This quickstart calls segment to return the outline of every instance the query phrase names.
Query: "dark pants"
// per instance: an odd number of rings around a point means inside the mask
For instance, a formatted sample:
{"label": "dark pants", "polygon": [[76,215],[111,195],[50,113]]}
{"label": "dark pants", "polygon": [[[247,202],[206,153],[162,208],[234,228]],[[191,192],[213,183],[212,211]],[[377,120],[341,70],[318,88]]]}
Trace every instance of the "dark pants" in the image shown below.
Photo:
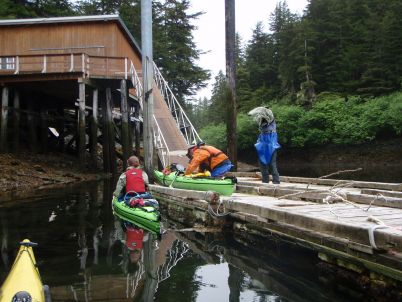
{"label": "dark pants", "polygon": [[271,172],[272,176],[272,182],[278,184],[280,183],[279,173],[278,173],[276,160],[277,158],[277,151],[275,151],[272,156],[271,161],[267,166],[263,164],[259,161],[260,170],[262,175],[262,182],[265,183],[269,183],[269,175]]}

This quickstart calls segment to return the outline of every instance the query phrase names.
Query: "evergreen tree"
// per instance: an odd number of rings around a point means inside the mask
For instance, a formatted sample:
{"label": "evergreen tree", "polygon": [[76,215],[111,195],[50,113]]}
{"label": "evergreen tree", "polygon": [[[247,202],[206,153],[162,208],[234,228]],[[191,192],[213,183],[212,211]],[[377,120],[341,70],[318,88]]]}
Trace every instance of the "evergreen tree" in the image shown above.
{"label": "evergreen tree", "polygon": [[33,1],[25,0],[0,0],[0,18],[12,19],[19,18],[51,17],[62,16],[69,16],[75,14],[74,10],[71,4],[68,0],[37,0]]}
{"label": "evergreen tree", "polygon": [[227,90],[226,85],[226,77],[221,70],[216,77],[213,86],[211,99],[208,105],[207,112],[204,123],[207,124],[213,124],[226,123],[226,115],[224,114],[227,110],[226,109],[226,96]]}
{"label": "evergreen tree", "polygon": [[110,14],[114,14],[118,13],[121,2],[120,0],[82,0],[77,3],[79,4],[78,5],[79,13],[85,15],[91,15]]}
{"label": "evergreen tree", "polygon": [[154,59],[156,63],[163,71],[163,73],[177,99],[183,104],[186,97],[194,95],[198,89],[206,86],[206,82],[209,78],[209,72],[203,69],[196,64],[201,51],[197,49],[193,39],[192,31],[195,30],[195,26],[191,24],[191,21],[197,18],[201,13],[187,14],[190,4],[189,0],[166,0],[166,1],[155,4],[154,9],[154,26],[155,40],[154,47]]}
{"label": "evergreen tree", "polygon": [[294,95],[297,89],[297,69],[298,65],[295,61],[292,55],[292,42],[295,35],[297,22],[297,17],[295,14],[291,13],[285,1],[278,3],[270,18],[270,29],[272,32],[272,39],[274,47],[274,57],[275,67],[277,71],[280,82],[280,94],[283,95],[289,94]]}
{"label": "evergreen tree", "polygon": [[0,18],[4,19],[27,18],[32,18],[37,16],[33,5],[30,1],[24,0],[19,1],[15,0],[0,0]]}
{"label": "evergreen tree", "polygon": [[253,30],[252,37],[246,48],[245,61],[245,68],[247,69],[248,81],[248,85],[250,93],[250,99],[242,101],[241,105],[244,109],[253,107],[262,103],[267,99],[272,98],[275,94],[277,83],[277,75],[275,63],[273,60],[275,51],[273,43],[272,37],[264,32],[262,23],[258,22],[255,29]]}

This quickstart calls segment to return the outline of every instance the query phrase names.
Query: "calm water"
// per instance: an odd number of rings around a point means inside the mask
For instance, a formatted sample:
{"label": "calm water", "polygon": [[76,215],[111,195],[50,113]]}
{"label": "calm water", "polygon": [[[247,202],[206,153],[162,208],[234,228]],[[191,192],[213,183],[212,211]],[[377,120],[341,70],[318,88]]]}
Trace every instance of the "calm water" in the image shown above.
{"label": "calm water", "polygon": [[40,245],[34,249],[43,281],[50,286],[53,301],[204,301],[208,302],[219,301],[370,301],[364,295],[347,284],[339,283],[321,269],[315,253],[271,237],[262,251],[247,247],[230,235],[184,230],[170,222],[163,221],[168,230],[160,240],[145,233],[142,249],[138,254],[128,250],[125,243],[127,239],[120,222],[113,217],[110,199],[114,184],[107,182],[99,182],[74,187],[49,194],[46,199],[24,200],[0,206],[0,228],[1,248],[0,283],[4,280],[17,251],[19,242],[26,237]]}

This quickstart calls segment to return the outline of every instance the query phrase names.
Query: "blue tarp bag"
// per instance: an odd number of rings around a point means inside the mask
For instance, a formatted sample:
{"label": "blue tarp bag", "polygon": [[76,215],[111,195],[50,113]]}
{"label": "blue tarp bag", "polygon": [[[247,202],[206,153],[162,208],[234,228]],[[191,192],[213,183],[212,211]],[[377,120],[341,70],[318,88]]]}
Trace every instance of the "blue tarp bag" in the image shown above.
{"label": "blue tarp bag", "polygon": [[281,147],[278,142],[277,133],[275,132],[271,132],[273,133],[263,133],[259,135],[257,142],[255,145],[260,162],[264,165],[268,165],[271,161],[272,156],[275,151]]}

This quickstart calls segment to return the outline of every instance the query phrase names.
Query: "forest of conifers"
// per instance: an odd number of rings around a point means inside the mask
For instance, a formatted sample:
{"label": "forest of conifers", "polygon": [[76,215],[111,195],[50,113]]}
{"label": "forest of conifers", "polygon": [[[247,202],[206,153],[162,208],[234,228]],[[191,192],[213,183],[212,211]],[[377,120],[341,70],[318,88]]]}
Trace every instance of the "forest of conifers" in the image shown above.
{"label": "forest of conifers", "polygon": [[[280,144],[291,147],[318,146],[326,144],[358,144],[370,141],[400,137],[402,133],[402,94],[401,90],[402,72],[402,0],[310,0],[302,16],[293,14],[285,2],[278,2],[275,11],[260,22],[256,22],[250,42],[237,39],[237,60],[238,150],[248,150],[254,143],[258,132],[257,125],[245,114],[254,107],[266,105],[272,108],[277,121]],[[211,98],[194,100],[197,90],[205,86],[210,73],[196,64],[203,50],[198,49],[192,40],[195,27],[192,22],[202,13],[192,14],[188,12],[191,5],[189,0],[153,1],[153,16],[154,59],[170,84],[177,98],[188,111],[191,119],[206,142],[226,149],[226,128],[224,118],[226,111],[226,78],[222,72],[216,77]],[[24,18],[119,13],[136,40],[140,41],[140,0],[86,0],[82,1],[54,0],[0,0],[0,18]]]}

